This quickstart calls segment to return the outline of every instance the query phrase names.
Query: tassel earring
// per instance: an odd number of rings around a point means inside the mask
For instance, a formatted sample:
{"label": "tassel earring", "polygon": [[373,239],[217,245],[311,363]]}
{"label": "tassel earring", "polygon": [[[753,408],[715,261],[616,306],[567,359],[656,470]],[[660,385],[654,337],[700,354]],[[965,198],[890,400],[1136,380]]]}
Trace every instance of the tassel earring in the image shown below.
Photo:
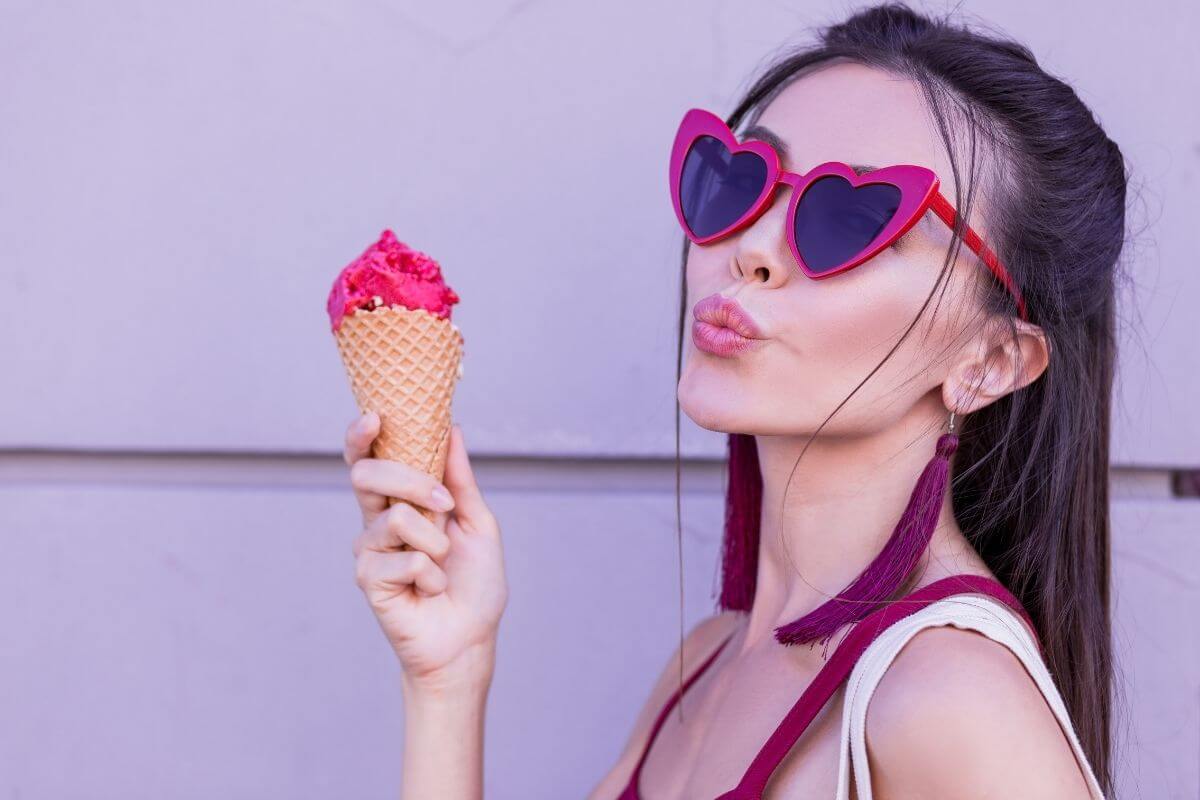
{"label": "tassel earring", "polygon": [[721,563],[722,587],[719,603],[722,609],[750,611],[756,588],[762,496],[762,483],[756,445],[753,435],[735,433],[728,436],[729,479],[726,494],[725,530]]}
{"label": "tassel earring", "polygon": [[776,640],[786,645],[828,641],[834,632],[845,624],[861,619],[873,611],[898,590],[914,569],[928,545],[937,522],[948,482],[950,458],[957,448],[958,436],[955,430],[955,413],[950,411],[948,432],[938,438],[933,456],[919,477],[904,512],[889,539],[879,554],[850,585],[836,596],[801,618],[775,629]]}

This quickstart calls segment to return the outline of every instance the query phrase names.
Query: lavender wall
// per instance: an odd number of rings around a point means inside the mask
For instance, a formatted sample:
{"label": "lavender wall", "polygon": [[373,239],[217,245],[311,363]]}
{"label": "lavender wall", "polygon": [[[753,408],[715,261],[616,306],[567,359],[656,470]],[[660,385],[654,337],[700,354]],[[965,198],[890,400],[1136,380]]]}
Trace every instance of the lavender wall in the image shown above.
{"label": "lavender wall", "polygon": [[[438,257],[463,301],[454,313],[468,344],[455,410],[506,535],[512,591],[488,721],[488,799],[581,797],[608,767],[678,633],[673,494],[674,296],[679,238],[664,187],[666,151],[680,112],[691,104],[725,109],[760,61],[850,5],[819,3],[352,2],[12,3],[0,6],[0,338],[0,373],[6,380],[0,427],[0,720],[0,793],[16,798],[394,797],[402,728],[396,666],[352,580],[356,515],[337,450],[354,406],[322,312],[331,275],[385,227]],[[1125,297],[1123,353],[1113,450],[1117,651],[1130,713],[1119,726],[1121,797],[1194,798],[1200,791],[1200,501],[1171,494],[1172,470],[1200,467],[1200,425],[1192,308],[1200,299],[1192,236],[1200,142],[1200,65],[1189,37],[1200,23],[1197,4],[970,0],[962,8],[1026,40],[1050,69],[1073,82],[1129,156],[1135,179],[1134,290]],[[711,611],[719,530],[721,438],[685,422],[686,625]],[[621,303],[626,326],[607,322]]]}

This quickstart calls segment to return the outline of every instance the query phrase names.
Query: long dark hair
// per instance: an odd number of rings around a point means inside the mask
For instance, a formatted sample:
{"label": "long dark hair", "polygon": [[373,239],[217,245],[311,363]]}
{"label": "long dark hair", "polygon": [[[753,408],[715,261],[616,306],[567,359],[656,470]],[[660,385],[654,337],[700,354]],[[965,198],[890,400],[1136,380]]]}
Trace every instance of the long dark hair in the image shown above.
{"label": "long dark hair", "polygon": [[[790,51],[762,71],[725,121],[735,130],[750,113],[756,116],[784,86],[810,69],[835,59],[847,59],[909,78],[921,86],[951,160],[959,215],[968,218],[981,169],[988,203],[989,242],[1024,292],[1031,321],[1045,331],[1051,347],[1050,365],[1036,381],[965,417],[951,474],[952,507],[962,530],[990,568],[1030,612],[1045,648],[1044,655],[1099,782],[1107,795],[1111,788],[1110,749],[1112,663],[1109,606],[1109,424],[1115,353],[1115,291],[1124,241],[1127,172],[1121,152],[1070,86],[1043,70],[1027,47],[1006,38],[917,13],[903,4],[889,3],[865,9],[820,31],[817,44]],[[735,432],[727,437],[729,458],[720,609],[749,610],[754,599],[762,489],[754,436]],[[984,309],[1002,315],[1014,314],[1012,299],[998,287],[984,284]],[[681,377],[687,290],[685,239],[681,284],[676,379]],[[954,262],[961,242],[961,227],[956,229],[941,277]],[[938,289],[936,285],[902,339],[914,328]],[[678,477],[679,406],[676,402],[676,452]],[[957,150],[966,149],[966,176]]]}

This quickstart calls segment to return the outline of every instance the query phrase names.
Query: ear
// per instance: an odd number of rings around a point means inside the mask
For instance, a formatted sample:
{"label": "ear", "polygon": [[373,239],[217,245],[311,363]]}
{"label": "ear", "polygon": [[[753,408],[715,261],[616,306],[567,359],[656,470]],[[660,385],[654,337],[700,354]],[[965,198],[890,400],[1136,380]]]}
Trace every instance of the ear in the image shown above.
{"label": "ear", "polygon": [[1048,366],[1051,349],[1048,337],[1039,326],[1016,318],[1010,318],[1015,327],[1015,334],[1005,325],[992,325],[983,330],[961,351],[959,360],[952,365],[942,387],[945,407],[960,414],[966,414],[983,408],[1000,398],[1025,386],[1037,379]]}

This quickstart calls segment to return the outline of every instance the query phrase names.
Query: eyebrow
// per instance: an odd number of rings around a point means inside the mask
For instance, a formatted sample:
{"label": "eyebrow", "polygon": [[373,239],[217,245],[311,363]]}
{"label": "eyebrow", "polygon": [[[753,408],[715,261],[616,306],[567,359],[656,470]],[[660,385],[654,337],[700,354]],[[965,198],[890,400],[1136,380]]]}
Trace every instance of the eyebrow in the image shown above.
{"label": "eyebrow", "polygon": [[[742,139],[756,139],[766,142],[779,154],[781,161],[790,161],[790,151],[782,139],[770,129],[760,125],[754,125],[745,130]],[[859,175],[879,169],[876,165],[848,164]]]}

